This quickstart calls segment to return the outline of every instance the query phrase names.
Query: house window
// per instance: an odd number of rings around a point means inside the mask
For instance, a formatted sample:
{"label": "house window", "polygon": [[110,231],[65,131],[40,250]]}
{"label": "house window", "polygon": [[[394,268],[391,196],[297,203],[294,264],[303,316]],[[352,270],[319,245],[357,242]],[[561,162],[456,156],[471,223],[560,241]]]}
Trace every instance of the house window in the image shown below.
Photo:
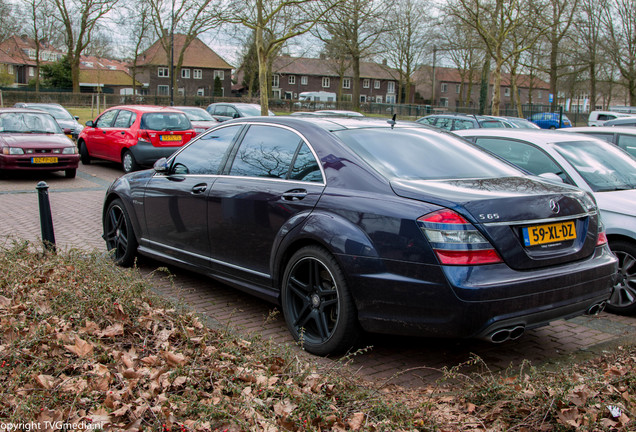
{"label": "house window", "polygon": [[190,69],[182,69],[181,72],[181,78],[188,79],[190,78]]}
{"label": "house window", "polygon": [[507,97],[511,96],[510,95],[510,88],[505,88],[504,91],[504,95]]}
{"label": "house window", "polygon": [[542,92],[540,89],[537,94],[537,98],[540,99],[542,99]]}
{"label": "house window", "polygon": [[30,59],[36,59],[36,53],[35,49],[29,49],[28,51],[28,55]]}
{"label": "house window", "polygon": [[439,102],[440,106],[444,107],[448,107],[448,98],[440,98]]}
{"label": "house window", "polygon": [[381,96],[376,96],[375,101],[377,103],[382,103],[383,99],[383,97]]}
{"label": "house window", "polygon": [[330,78],[328,77],[323,77],[322,80],[322,87],[325,88],[329,88],[330,86]]}
{"label": "house window", "polygon": [[461,86],[460,84],[456,84],[456,92],[458,95],[461,91]]}
{"label": "house window", "polygon": [[158,69],[157,76],[160,78],[165,78],[169,77],[169,68],[165,67],[159,67]]}
{"label": "house window", "polygon": [[[387,84],[387,93],[391,93],[391,94],[395,93],[395,82],[391,81],[390,80]],[[387,101],[388,103],[388,99],[387,97]]]}
{"label": "house window", "polygon": [[279,75],[274,74],[272,77],[272,87],[274,88],[278,88],[280,80],[279,79]]}
{"label": "house window", "polygon": [[193,79],[202,79],[202,70],[200,69],[194,69],[193,72]]}
{"label": "house window", "polygon": [[165,96],[169,95],[169,86],[167,85],[158,85],[157,88],[157,95],[161,96]]}
{"label": "house window", "polygon": [[202,87],[201,87],[197,89],[197,96],[205,96],[205,89]]}
{"label": "house window", "polygon": [[441,93],[446,93],[447,91],[447,87],[448,87],[447,83],[442,83],[441,86]]}
{"label": "house window", "polygon": [[360,95],[360,102],[362,103],[366,103],[367,101],[367,96],[365,95]]}
{"label": "house window", "polygon": [[182,86],[181,88],[178,88],[178,95],[180,96],[184,96],[185,94],[185,90]]}
{"label": "house window", "polygon": [[297,84],[296,83],[296,76],[294,75],[289,75],[288,78],[288,84],[293,85]]}
{"label": "house window", "polygon": [[35,68],[33,67],[29,67],[29,76],[31,77],[35,76]]}
{"label": "house window", "polygon": [[342,97],[342,101],[349,102],[353,101],[352,100],[352,94],[343,94]]}
{"label": "house window", "polygon": [[349,78],[343,78],[342,85],[343,88],[346,89],[350,89],[351,87],[351,79]]}
{"label": "house window", "polygon": [[224,79],[224,71],[222,70],[215,70],[213,76],[215,80],[218,77],[222,82]]}
{"label": "house window", "polygon": [[13,65],[7,65],[7,70],[8,74],[14,74],[14,69]]}
{"label": "house window", "polygon": [[364,79],[363,82],[363,88],[369,88],[370,86],[370,79]]}
{"label": "house window", "polygon": [[395,95],[387,95],[386,100],[386,102],[390,104],[394,104],[395,102]]}
{"label": "house window", "polygon": [[301,79],[301,85],[307,85],[308,83],[308,77],[306,76],[302,76]]}
{"label": "house window", "polygon": [[381,84],[380,80],[375,80],[374,83],[374,88],[376,89],[380,89]]}

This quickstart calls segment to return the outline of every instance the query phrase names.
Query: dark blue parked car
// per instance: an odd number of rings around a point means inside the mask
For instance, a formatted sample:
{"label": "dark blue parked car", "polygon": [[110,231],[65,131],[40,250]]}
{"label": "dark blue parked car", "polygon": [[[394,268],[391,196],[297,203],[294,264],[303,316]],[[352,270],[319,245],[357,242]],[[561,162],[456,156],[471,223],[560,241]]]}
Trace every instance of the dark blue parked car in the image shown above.
{"label": "dark blue parked car", "polygon": [[126,175],[113,182],[106,195],[103,214],[104,238],[117,263],[130,266],[138,253],[197,271],[281,305],[290,332],[310,352],[321,355],[345,350],[354,345],[361,331],[443,337],[477,337],[499,342],[520,337],[526,330],[559,319],[600,311],[610,294],[617,263],[607,245],[593,197],[582,190],[527,175],[452,134],[412,123],[389,124],[379,119],[288,117],[257,117],[231,120],[202,134],[171,157],[157,161],[153,169]]}
{"label": "dark blue parked car", "polygon": [[542,113],[537,113],[528,118],[528,120],[536,124],[542,129],[554,129],[572,127],[572,124],[565,114],[554,113],[550,112],[546,112]]}

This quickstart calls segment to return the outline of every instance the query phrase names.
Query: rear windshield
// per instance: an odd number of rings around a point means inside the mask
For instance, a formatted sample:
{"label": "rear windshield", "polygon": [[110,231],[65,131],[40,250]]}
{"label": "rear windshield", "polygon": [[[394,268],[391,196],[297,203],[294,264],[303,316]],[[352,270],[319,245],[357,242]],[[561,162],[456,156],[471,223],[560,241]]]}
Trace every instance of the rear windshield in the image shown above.
{"label": "rear windshield", "polygon": [[182,111],[185,112],[186,116],[192,121],[216,121],[209,112],[201,108],[178,108]]}
{"label": "rear windshield", "polygon": [[52,105],[34,105],[28,107],[30,108],[37,109],[45,111],[49,113],[57,120],[74,120],[73,116],[67,111],[64,108]]}
{"label": "rear windshield", "polygon": [[169,113],[149,113],[143,114],[140,127],[141,129],[158,131],[178,131],[187,130],[192,128],[191,124],[187,117],[184,113],[177,113],[171,112]]}
{"label": "rear windshield", "polygon": [[636,189],[636,160],[614,145],[599,141],[576,141],[574,142],[564,142],[554,144],[557,150],[575,169],[581,175],[593,191],[597,192]]}
{"label": "rear windshield", "polygon": [[351,149],[388,179],[428,180],[447,179],[487,178],[524,175],[521,171],[497,159],[467,142],[448,134],[435,134],[415,129],[388,129],[371,128],[365,129],[342,130],[334,132]]}

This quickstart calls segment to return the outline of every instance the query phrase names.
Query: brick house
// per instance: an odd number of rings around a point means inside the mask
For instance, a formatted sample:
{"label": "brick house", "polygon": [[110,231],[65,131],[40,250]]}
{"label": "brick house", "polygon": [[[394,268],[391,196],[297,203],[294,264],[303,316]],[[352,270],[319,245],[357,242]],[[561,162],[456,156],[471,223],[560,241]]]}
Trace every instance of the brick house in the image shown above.
{"label": "brick house", "polygon": [[[222,96],[231,96],[231,74],[232,66],[199,39],[195,38],[188,47],[185,52],[183,63],[176,80],[175,95],[198,96],[212,96],[214,91],[214,83],[217,76],[221,79],[222,87]],[[137,78],[145,87],[147,94],[151,95],[168,96],[170,92],[170,58],[161,45],[161,41],[157,40],[153,45],[140,55],[137,61]],[[181,34],[174,34],[174,62],[176,63],[180,52],[185,43],[186,36]]]}
{"label": "brick house", "polygon": [[[129,64],[121,61],[90,56],[82,56],[80,60],[80,88],[82,92],[119,94],[120,95],[131,95],[133,87],[132,82],[132,77],[129,72]],[[137,81],[138,94],[142,87],[141,83]]]}
{"label": "brick house", "polygon": [[[27,86],[29,82],[35,78],[36,64],[36,45],[34,40],[26,35],[18,36],[14,35],[6,39],[0,43],[0,62],[3,70],[9,75],[14,77],[14,81],[10,87],[18,87]],[[64,53],[50,45],[45,41],[40,42],[40,49],[39,56],[41,65],[57,61],[63,59]]]}
{"label": "brick house", "polygon": [[[342,75],[338,73],[338,66],[334,60],[319,58],[308,58],[285,56],[279,56],[274,60],[272,70],[272,91],[275,99],[298,99],[298,95],[302,92],[313,91],[324,91],[339,94],[342,89],[342,100],[350,101],[352,97],[352,81],[353,73],[350,67],[346,69]],[[360,102],[395,103],[397,95],[397,73],[386,65],[369,62],[360,62]]]}
{"label": "brick house", "polygon": [[[455,68],[435,67],[435,92],[432,96],[433,81],[432,76],[432,67],[424,66],[416,71],[413,76],[415,91],[411,100],[416,103],[427,103],[432,105],[453,108],[461,106],[460,96],[462,81],[459,71]],[[520,74],[517,78],[518,93],[522,104],[528,104],[531,100],[533,104],[549,104],[549,84],[541,79],[524,74]],[[512,106],[510,74],[503,73],[501,83],[501,107]],[[479,72],[474,72],[473,76],[469,107],[479,105],[480,79]],[[493,79],[491,74],[488,95],[488,105],[492,99],[493,89]],[[463,84],[466,92],[469,86],[467,77]],[[530,99],[530,90],[533,94]]]}

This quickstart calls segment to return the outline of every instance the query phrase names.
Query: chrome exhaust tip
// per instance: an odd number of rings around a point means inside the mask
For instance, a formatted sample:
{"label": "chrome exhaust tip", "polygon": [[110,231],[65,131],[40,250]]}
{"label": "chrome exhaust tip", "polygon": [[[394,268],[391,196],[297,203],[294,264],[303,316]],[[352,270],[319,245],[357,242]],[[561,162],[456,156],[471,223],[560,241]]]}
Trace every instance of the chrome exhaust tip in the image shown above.
{"label": "chrome exhaust tip", "polygon": [[604,309],[606,304],[606,302],[601,302],[590,306],[586,312],[587,315],[597,315],[601,313]]}
{"label": "chrome exhaust tip", "polygon": [[525,332],[525,327],[521,325],[508,328],[503,328],[495,331],[487,338],[490,342],[495,343],[502,343],[511,340],[515,340],[520,338]]}

